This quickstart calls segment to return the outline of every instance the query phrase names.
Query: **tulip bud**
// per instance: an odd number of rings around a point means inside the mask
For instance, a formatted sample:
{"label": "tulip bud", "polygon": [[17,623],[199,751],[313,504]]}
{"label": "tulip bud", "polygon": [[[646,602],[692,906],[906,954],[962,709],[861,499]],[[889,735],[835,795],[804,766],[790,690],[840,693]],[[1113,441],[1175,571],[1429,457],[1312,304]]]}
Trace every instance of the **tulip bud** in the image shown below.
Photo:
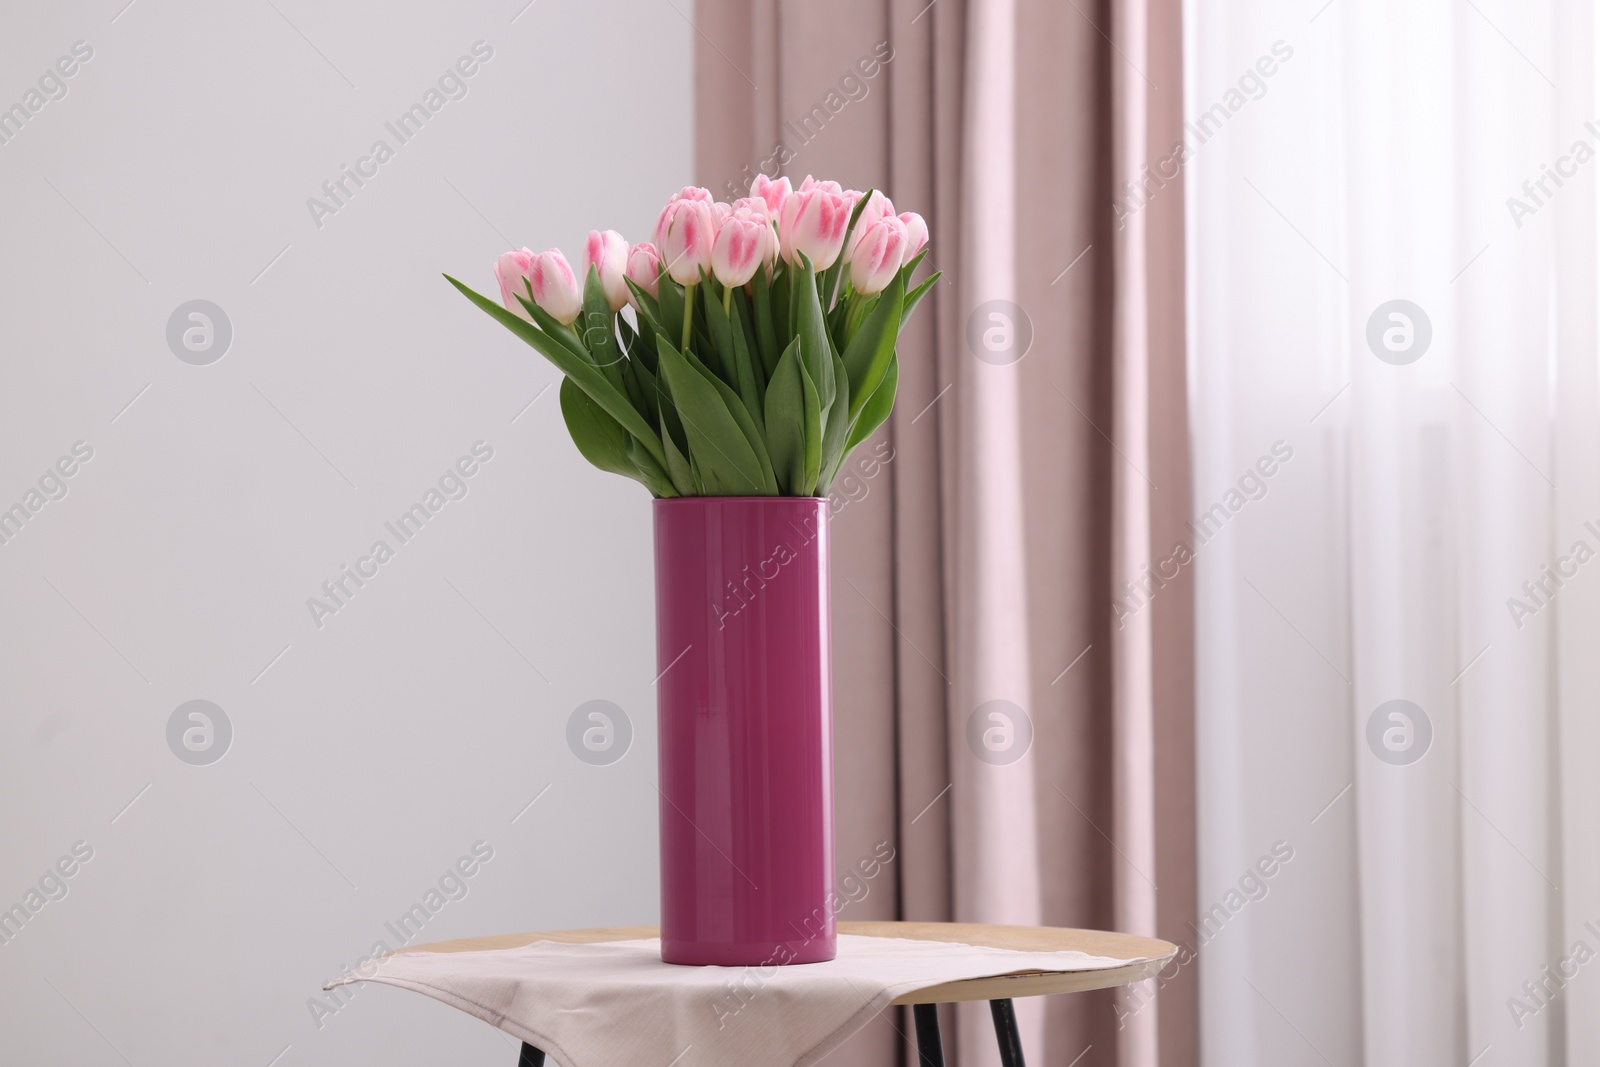
{"label": "tulip bud", "polygon": [[767,261],[767,253],[772,232],[763,201],[753,198],[740,201],[741,205],[760,204],[759,211],[747,206],[733,208],[718,230],[712,253],[712,270],[718,280],[726,286],[739,286],[748,282]]}
{"label": "tulip bud", "polygon": [[920,214],[913,212],[906,212],[897,216],[907,227],[909,242],[905,256],[907,263],[918,254],[927,243],[929,239],[929,231],[926,223]]}
{"label": "tulip bud", "polygon": [[889,198],[877,190],[873,190],[867,200],[867,204],[861,209],[861,214],[858,219],[858,226],[864,226],[880,218],[897,214]]}
{"label": "tulip bud", "polygon": [[785,200],[779,222],[779,235],[782,254],[791,262],[796,262],[798,253],[804,252],[810,259],[817,270],[827,269],[839,258],[852,205],[837,183],[817,183],[808,177],[802,189]]}
{"label": "tulip bud", "polygon": [[627,242],[617,230],[590,231],[583,259],[583,278],[587,278],[590,267],[598,267],[600,278],[608,304],[612,312],[619,311],[628,301],[629,293],[624,280],[629,250]]}
{"label": "tulip bud", "polygon": [[[861,207],[849,245],[845,250],[846,263],[853,259],[855,249],[860,243],[866,229],[874,222],[883,217],[893,217],[895,213],[892,202],[875,189],[868,198],[866,204]],[[863,194],[851,191],[845,195],[854,197],[857,203]]]}
{"label": "tulip bud", "polygon": [[665,261],[669,275],[682,286],[694,284],[711,269],[711,256],[715,235],[715,220],[710,201],[683,198],[669,203],[658,223],[660,254]]}
{"label": "tulip bud", "polygon": [[839,195],[846,195],[839,182],[831,180],[817,180],[808,174],[800,186],[799,192],[805,192],[817,189]]}
{"label": "tulip bud", "polygon": [[763,226],[761,237],[760,262],[770,269],[776,263],[779,253],[779,245],[776,226],[776,215],[772,213],[764,199],[758,196],[751,196],[734,201],[730,216],[738,218],[759,219]]}
{"label": "tulip bud", "polygon": [[850,283],[859,292],[868,295],[883,291],[904,263],[909,237],[906,224],[892,214],[875,220],[862,230],[850,263]]}
{"label": "tulip bud", "polygon": [[752,183],[750,190],[750,197],[759,197],[765,202],[770,216],[774,219],[780,217],[784,201],[794,193],[790,181],[787,177],[772,179],[763,174],[759,174]]}
{"label": "tulip bud", "polygon": [[659,249],[665,248],[665,227],[669,212],[675,204],[681,201],[697,201],[709,204],[714,202],[714,198],[709,190],[701,187],[685,187],[671,196],[658,217],[653,236],[654,245]]}
{"label": "tulip bud", "polygon": [[499,283],[503,303],[507,309],[525,320],[531,321],[531,317],[517,296],[528,297],[527,281],[533,254],[528,248],[505,252],[499,257],[494,267],[496,279]]}
{"label": "tulip bud", "polygon": [[[658,296],[658,289],[660,266],[660,257],[654,245],[648,242],[642,242],[632,246],[627,258],[626,276],[652,297]],[[633,302],[631,289],[629,295],[630,303]]]}
{"label": "tulip bud", "polygon": [[568,262],[561,250],[552,248],[532,257],[529,266],[529,279],[535,304],[563,325],[569,325],[577,319],[582,306],[582,290]]}

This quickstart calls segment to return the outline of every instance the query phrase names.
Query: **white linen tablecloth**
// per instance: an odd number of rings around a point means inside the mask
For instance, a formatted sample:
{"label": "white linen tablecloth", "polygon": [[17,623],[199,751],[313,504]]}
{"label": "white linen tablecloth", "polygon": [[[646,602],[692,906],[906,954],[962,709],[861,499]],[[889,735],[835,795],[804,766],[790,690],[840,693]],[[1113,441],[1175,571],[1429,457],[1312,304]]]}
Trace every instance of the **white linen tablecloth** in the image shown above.
{"label": "white linen tablecloth", "polygon": [[404,953],[381,958],[362,973],[346,975],[326,987],[368,981],[415,990],[466,1012],[542,1050],[563,1067],[806,1067],[817,1062],[901,995],[949,981],[1035,971],[1084,971],[1117,967],[1143,958],[1118,959],[1073,952],[1027,952],[943,942],[839,935],[837,959],[823,963],[762,968],[689,967],[662,963],[658,939],[576,944],[541,941],[510,950]]}

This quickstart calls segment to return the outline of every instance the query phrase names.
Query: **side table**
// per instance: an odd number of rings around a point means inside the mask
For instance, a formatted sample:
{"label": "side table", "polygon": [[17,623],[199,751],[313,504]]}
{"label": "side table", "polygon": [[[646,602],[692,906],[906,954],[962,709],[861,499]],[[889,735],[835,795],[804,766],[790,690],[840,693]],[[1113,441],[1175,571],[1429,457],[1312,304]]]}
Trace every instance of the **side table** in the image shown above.
{"label": "side table", "polygon": [[[1054,927],[1033,927],[959,923],[885,922],[839,922],[840,934],[957,943],[1032,952],[1076,951],[1096,956],[1131,959],[1126,966],[1078,971],[1031,972],[949,982],[919,989],[893,1000],[894,1005],[912,1005],[921,1067],[945,1067],[936,1006],[943,1003],[989,1000],[1004,1067],[1025,1067],[1013,1006],[1014,998],[1074,992],[1125,985],[1154,977],[1177,954],[1177,947],[1162,940],[1112,932]],[[408,948],[407,952],[458,952],[517,948],[539,941],[579,944],[658,938],[660,930],[652,925],[499,935],[462,939]],[[523,1043],[518,1067],[544,1067],[545,1052]]]}

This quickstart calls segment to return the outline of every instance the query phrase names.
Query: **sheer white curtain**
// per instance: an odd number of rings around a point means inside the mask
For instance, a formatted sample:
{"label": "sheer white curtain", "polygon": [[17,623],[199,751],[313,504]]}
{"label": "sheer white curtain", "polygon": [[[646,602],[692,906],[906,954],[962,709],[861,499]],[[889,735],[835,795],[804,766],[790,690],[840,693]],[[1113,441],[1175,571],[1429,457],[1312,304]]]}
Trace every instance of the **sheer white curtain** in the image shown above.
{"label": "sheer white curtain", "polygon": [[1239,0],[1224,5],[1191,0],[1186,10],[1191,373],[1196,513],[1211,513],[1196,530],[1202,1062],[1237,1067],[1323,1063],[1438,1067],[1600,1064],[1600,379],[1596,365],[1596,187],[1595,16],[1589,0]]}

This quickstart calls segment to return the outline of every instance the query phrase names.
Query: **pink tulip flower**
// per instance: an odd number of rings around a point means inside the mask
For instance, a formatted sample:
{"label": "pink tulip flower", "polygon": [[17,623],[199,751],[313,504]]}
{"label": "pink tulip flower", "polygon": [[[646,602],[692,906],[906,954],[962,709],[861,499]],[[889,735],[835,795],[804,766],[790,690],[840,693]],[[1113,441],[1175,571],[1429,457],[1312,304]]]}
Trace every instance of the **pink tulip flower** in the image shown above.
{"label": "pink tulip flower", "polygon": [[[626,266],[626,276],[652,297],[658,296],[659,273],[661,260],[655,246],[648,242],[642,242],[632,246],[628,254]],[[629,300],[633,302],[632,294],[630,289]]]}
{"label": "pink tulip flower", "polygon": [[588,236],[583,261],[582,275],[586,281],[590,267],[598,267],[600,279],[611,311],[616,313],[628,302],[629,294],[624,278],[629,251],[628,244],[621,234],[613,230],[600,231],[592,230]]}
{"label": "pink tulip flower", "polygon": [[880,292],[888,285],[904,262],[909,236],[906,224],[893,215],[887,215],[876,219],[860,231],[860,239],[855,242],[854,254],[850,262],[850,278],[852,286],[859,292],[868,295]]}
{"label": "pink tulip flower", "polygon": [[848,198],[835,182],[818,183],[808,177],[800,190],[785,200],[779,220],[780,251],[788,261],[795,262],[799,253],[805,253],[818,271],[833,266],[840,254],[851,209]]}
{"label": "pink tulip flower", "polygon": [[929,233],[927,225],[922,216],[914,212],[904,212],[897,217],[905,224],[908,230],[909,242],[905,256],[907,262],[918,254],[929,241]]}
{"label": "pink tulip flower", "polygon": [[529,264],[529,280],[533,293],[534,303],[563,325],[569,325],[576,320],[581,310],[582,296],[581,286],[564,254],[558,249],[553,248],[532,257]]}
{"label": "pink tulip flower", "polygon": [[759,173],[752,183],[750,190],[750,197],[759,197],[765,202],[770,216],[775,219],[780,218],[784,201],[794,193],[788,177],[774,179]]}
{"label": "pink tulip flower", "polygon": [[763,202],[758,198],[748,198],[729,210],[730,214],[721,224],[714,243],[712,255],[712,270],[718,280],[728,286],[741,286],[751,280],[757,270],[770,262],[767,251],[777,243]]}
{"label": "pink tulip flower", "polygon": [[676,203],[683,201],[696,201],[710,204],[715,202],[712,193],[703,187],[686,187],[671,196],[659,215],[653,235],[654,244],[659,250],[665,247],[665,230],[668,214]]}
{"label": "pink tulip flower", "polygon": [[[879,191],[874,190],[865,205],[861,207],[849,245],[845,250],[845,259],[847,263],[853,259],[855,248],[859,245],[866,230],[871,224],[881,218],[895,216],[893,203]],[[846,195],[854,198],[852,209],[864,194],[850,190]]]}
{"label": "pink tulip flower", "polygon": [[877,190],[873,190],[858,220],[858,226],[865,226],[880,218],[897,214],[889,198]]}
{"label": "pink tulip flower", "polygon": [[777,216],[760,196],[752,196],[736,200],[733,205],[733,215],[738,216],[760,217],[765,226],[763,233],[762,263],[770,269],[777,261],[780,250],[776,224]]}
{"label": "pink tulip flower", "polygon": [[711,201],[684,198],[675,200],[667,205],[658,224],[659,250],[670,276],[681,285],[696,284],[711,268],[716,226]]}
{"label": "pink tulip flower", "polygon": [[525,320],[533,321],[517,296],[527,297],[528,293],[527,280],[530,274],[530,264],[534,255],[528,248],[504,252],[496,261],[494,272],[500,287],[502,301],[506,308]]}
{"label": "pink tulip flower", "polygon": [[829,180],[818,180],[808,174],[803,180],[799,192],[805,192],[818,189],[835,194],[846,195],[845,191],[837,181]]}

